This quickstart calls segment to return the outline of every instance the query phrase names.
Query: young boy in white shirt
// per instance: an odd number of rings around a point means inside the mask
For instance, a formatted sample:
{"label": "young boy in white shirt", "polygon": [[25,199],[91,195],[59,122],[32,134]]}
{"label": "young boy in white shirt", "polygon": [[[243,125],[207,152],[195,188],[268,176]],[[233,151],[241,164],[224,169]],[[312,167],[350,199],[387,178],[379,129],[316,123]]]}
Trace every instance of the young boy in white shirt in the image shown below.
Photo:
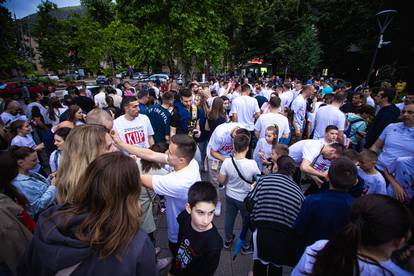
{"label": "young boy in white shirt", "polygon": [[[255,161],[245,157],[249,149],[250,137],[244,134],[237,134],[234,139],[233,156],[230,158],[226,158],[222,164],[218,178],[219,183],[223,184],[226,183],[226,201],[225,218],[224,222],[225,226],[225,237],[224,248],[230,248],[233,242],[235,236],[233,233],[234,223],[239,210],[241,214],[243,223],[243,227],[247,227],[249,219],[249,214],[243,201],[249,192],[250,191],[254,176],[261,173]],[[245,241],[241,252],[247,255],[250,250],[249,244]]]}
{"label": "young boy in white shirt", "polygon": [[358,175],[364,180],[365,184],[364,190],[364,194],[380,194],[387,195],[386,187],[386,183],[384,178],[380,172],[375,168],[378,158],[376,152],[369,150],[363,150],[360,155],[359,162]]}

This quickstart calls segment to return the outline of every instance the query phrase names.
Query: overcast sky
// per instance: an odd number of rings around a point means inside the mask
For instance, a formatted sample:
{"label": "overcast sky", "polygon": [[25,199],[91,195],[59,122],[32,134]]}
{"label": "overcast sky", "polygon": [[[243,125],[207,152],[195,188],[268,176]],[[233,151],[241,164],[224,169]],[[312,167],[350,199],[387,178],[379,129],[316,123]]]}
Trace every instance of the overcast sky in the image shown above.
{"label": "overcast sky", "polygon": [[[12,16],[14,12],[15,14],[18,19],[34,13],[37,11],[37,7],[41,2],[41,0],[6,0],[6,1],[3,5],[7,7],[12,13]],[[56,3],[59,8],[61,7],[76,6],[80,5],[80,0],[51,0],[50,1]]]}

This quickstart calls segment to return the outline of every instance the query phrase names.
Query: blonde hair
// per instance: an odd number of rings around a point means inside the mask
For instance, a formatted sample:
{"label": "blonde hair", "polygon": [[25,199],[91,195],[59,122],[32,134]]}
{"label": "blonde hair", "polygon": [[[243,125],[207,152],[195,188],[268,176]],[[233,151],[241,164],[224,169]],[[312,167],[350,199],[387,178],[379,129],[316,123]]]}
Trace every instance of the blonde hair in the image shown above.
{"label": "blonde hair", "polygon": [[89,164],[98,156],[104,153],[106,145],[105,136],[107,132],[105,128],[101,126],[91,125],[83,125],[73,129],[65,140],[64,148],[62,154],[61,162],[58,169],[56,178],[57,198],[58,202],[73,202],[74,194],[81,176],[85,171]]}

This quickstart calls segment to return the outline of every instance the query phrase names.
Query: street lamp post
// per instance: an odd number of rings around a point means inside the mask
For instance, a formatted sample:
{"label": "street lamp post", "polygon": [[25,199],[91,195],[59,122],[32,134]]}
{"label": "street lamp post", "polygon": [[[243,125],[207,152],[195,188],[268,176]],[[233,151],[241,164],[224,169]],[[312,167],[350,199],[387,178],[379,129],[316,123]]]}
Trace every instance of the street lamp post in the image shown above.
{"label": "street lamp post", "polygon": [[[369,85],[370,80],[377,56],[378,52],[378,49],[382,48],[382,46],[387,45],[391,43],[391,41],[383,41],[383,35],[386,29],[389,25],[393,19],[394,15],[398,13],[396,10],[384,10],[376,14],[377,20],[378,25],[380,30],[380,34],[378,44],[375,50],[373,58],[368,72],[366,84]],[[382,22],[381,18],[384,18]]]}

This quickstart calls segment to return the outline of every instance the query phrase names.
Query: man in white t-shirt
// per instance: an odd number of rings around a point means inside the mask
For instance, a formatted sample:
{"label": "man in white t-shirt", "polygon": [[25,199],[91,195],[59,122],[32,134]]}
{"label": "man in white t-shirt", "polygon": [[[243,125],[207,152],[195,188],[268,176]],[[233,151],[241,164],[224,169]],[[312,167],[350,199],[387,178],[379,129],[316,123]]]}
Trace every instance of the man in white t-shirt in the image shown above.
{"label": "man in white t-shirt", "polygon": [[26,121],[29,119],[24,115],[20,115],[19,113],[21,109],[21,105],[16,101],[12,101],[8,103],[6,109],[0,116],[2,121],[5,126],[9,125],[13,122],[17,120],[21,120]]}
{"label": "man in white t-shirt", "polygon": [[97,93],[94,97],[94,101],[96,106],[100,108],[104,108],[107,107],[106,99],[106,95],[105,90],[106,90],[104,86],[101,86],[99,89],[99,93]]}
{"label": "man in white t-shirt", "polygon": [[294,88],[292,89],[293,97],[293,101],[300,93],[301,95],[301,91],[303,88],[301,81],[296,81],[294,85]]}
{"label": "man in white t-shirt", "polygon": [[294,99],[292,103],[291,108],[294,113],[294,117],[293,124],[295,131],[295,135],[296,139],[300,139],[302,137],[305,126],[306,121],[305,118],[307,107],[307,99],[312,95],[314,91],[314,87],[310,85],[305,85],[307,86],[304,86],[300,94]]}
{"label": "man in white t-shirt", "polygon": [[344,101],[344,96],[341,94],[335,94],[333,97],[332,103],[322,107],[320,107],[316,113],[315,120],[315,126],[313,134],[313,139],[322,139],[325,135],[325,131],[327,126],[332,125],[336,126],[338,129],[338,142],[343,143],[343,137],[345,125],[346,118],[344,113],[339,109],[342,105]]}
{"label": "man in white t-shirt", "polygon": [[184,134],[177,134],[172,137],[167,154],[155,152],[151,150],[143,148],[137,148],[123,142],[115,135],[113,136],[115,142],[119,148],[148,161],[167,164],[175,170],[165,175],[141,175],[141,184],[147,188],[153,189],[156,194],[165,196],[166,202],[167,225],[169,245],[171,251],[174,256],[177,252],[177,247],[179,226],[177,221],[177,217],[184,209],[187,202],[187,196],[189,188],[196,182],[201,180],[199,168],[198,164],[194,157],[197,145],[192,137]]}
{"label": "man in white t-shirt", "polygon": [[156,97],[155,100],[158,100],[160,96],[160,92],[158,88],[155,86],[154,82],[150,80],[149,82],[148,80],[148,90],[151,89],[153,89]]}
{"label": "man in white t-shirt", "polygon": [[[398,158],[405,157],[414,156],[414,104],[410,104],[405,106],[402,112],[401,117],[402,122],[389,124],[384,130],[371,148],[371,149],[378,153],[380,152],[376,166],[377,169],[385,173],[385,177],[390,183],[396,198],[401,201],[405,200],[407,196],[399,183],[396,182],[386,171],[394,171],[395,163]],[[407,172],[409,175],[411,172]]]}
{"label": "man in white t-shirt", "polygon": [[265,137],[266,127],[277,125],[278,128],[279,138],[288,138],[290,133],[290,129],[288,119],[283,115],[279,113],[279,110],[281,101],[279,97],[275,95],[271,97],[268,103],[271,109],[272,110],[268,113],[260,115],[260,116],[256,122],[255,127],[255,134],[257,139]]}
{"label": "man in white t-shirt", "polygon": [[298,184],[300,180],[300,172],[313,176],[320,177],[328,180],[328,171],[321,172],[313,168],[313,162],[320,156],[324,157],[323,158],[331,161],[336,159],[342,154],[344,149],[343,145],[337,143],[326,145],[323,140],[318,140],[306,139],[297,142],[289,147],[289,156],[294,159],[296,165],[299,169],[295,175],[295,180]]}
{"label": "man in white t-shirt", "polygon": [[280,111],[284,113],[284,109],[288,107],[290,108],[293,101],[294,96],[292,90],[290,90],[290,84],[286,83],[284,84],[283,85],[283,90],[281,94],[279,96],[281,100]]}
{"label": "man in white t-shirt", "polygon": [[238,122],[245,128],[250,131],[254,131],[254,123],[255,119],[259,117],[260,113],[260,109],[257,100],[254,98],[249,96],[251,91],[250,86],[244,83],[241,87],[241,95],[233,100],[230,114],[231,114],[233,122]]}
{"label": "man in white t-shirt", "polygon": [[134,146],[148,148],[155,143],[153,138],[154,132],[149,119],[145,114],[139,114],[139,102],[137,98],[133,96],[127,96],[123,98],[121,105],[125,113],[125,114],[121,116],[114,120],[114,124],[113,128],[119,135],[122,141]]}
{"label": "man in white t-shirt", "polygon": [[[250,136],[250,133],[246,129],[242,128],[242,125],[234,122],[226,123],[217,126],[212,134],[206,149],[208,170],[210,182],[214,184],[217,188],[219,184],[217,179],[220,171],[221,166],[226,157],[230,157],[233,149],[233,139],[236,133],[244,133]],[[216,209],[215,215],[219,216],[221,212],[221,203],[217,202]]]}

